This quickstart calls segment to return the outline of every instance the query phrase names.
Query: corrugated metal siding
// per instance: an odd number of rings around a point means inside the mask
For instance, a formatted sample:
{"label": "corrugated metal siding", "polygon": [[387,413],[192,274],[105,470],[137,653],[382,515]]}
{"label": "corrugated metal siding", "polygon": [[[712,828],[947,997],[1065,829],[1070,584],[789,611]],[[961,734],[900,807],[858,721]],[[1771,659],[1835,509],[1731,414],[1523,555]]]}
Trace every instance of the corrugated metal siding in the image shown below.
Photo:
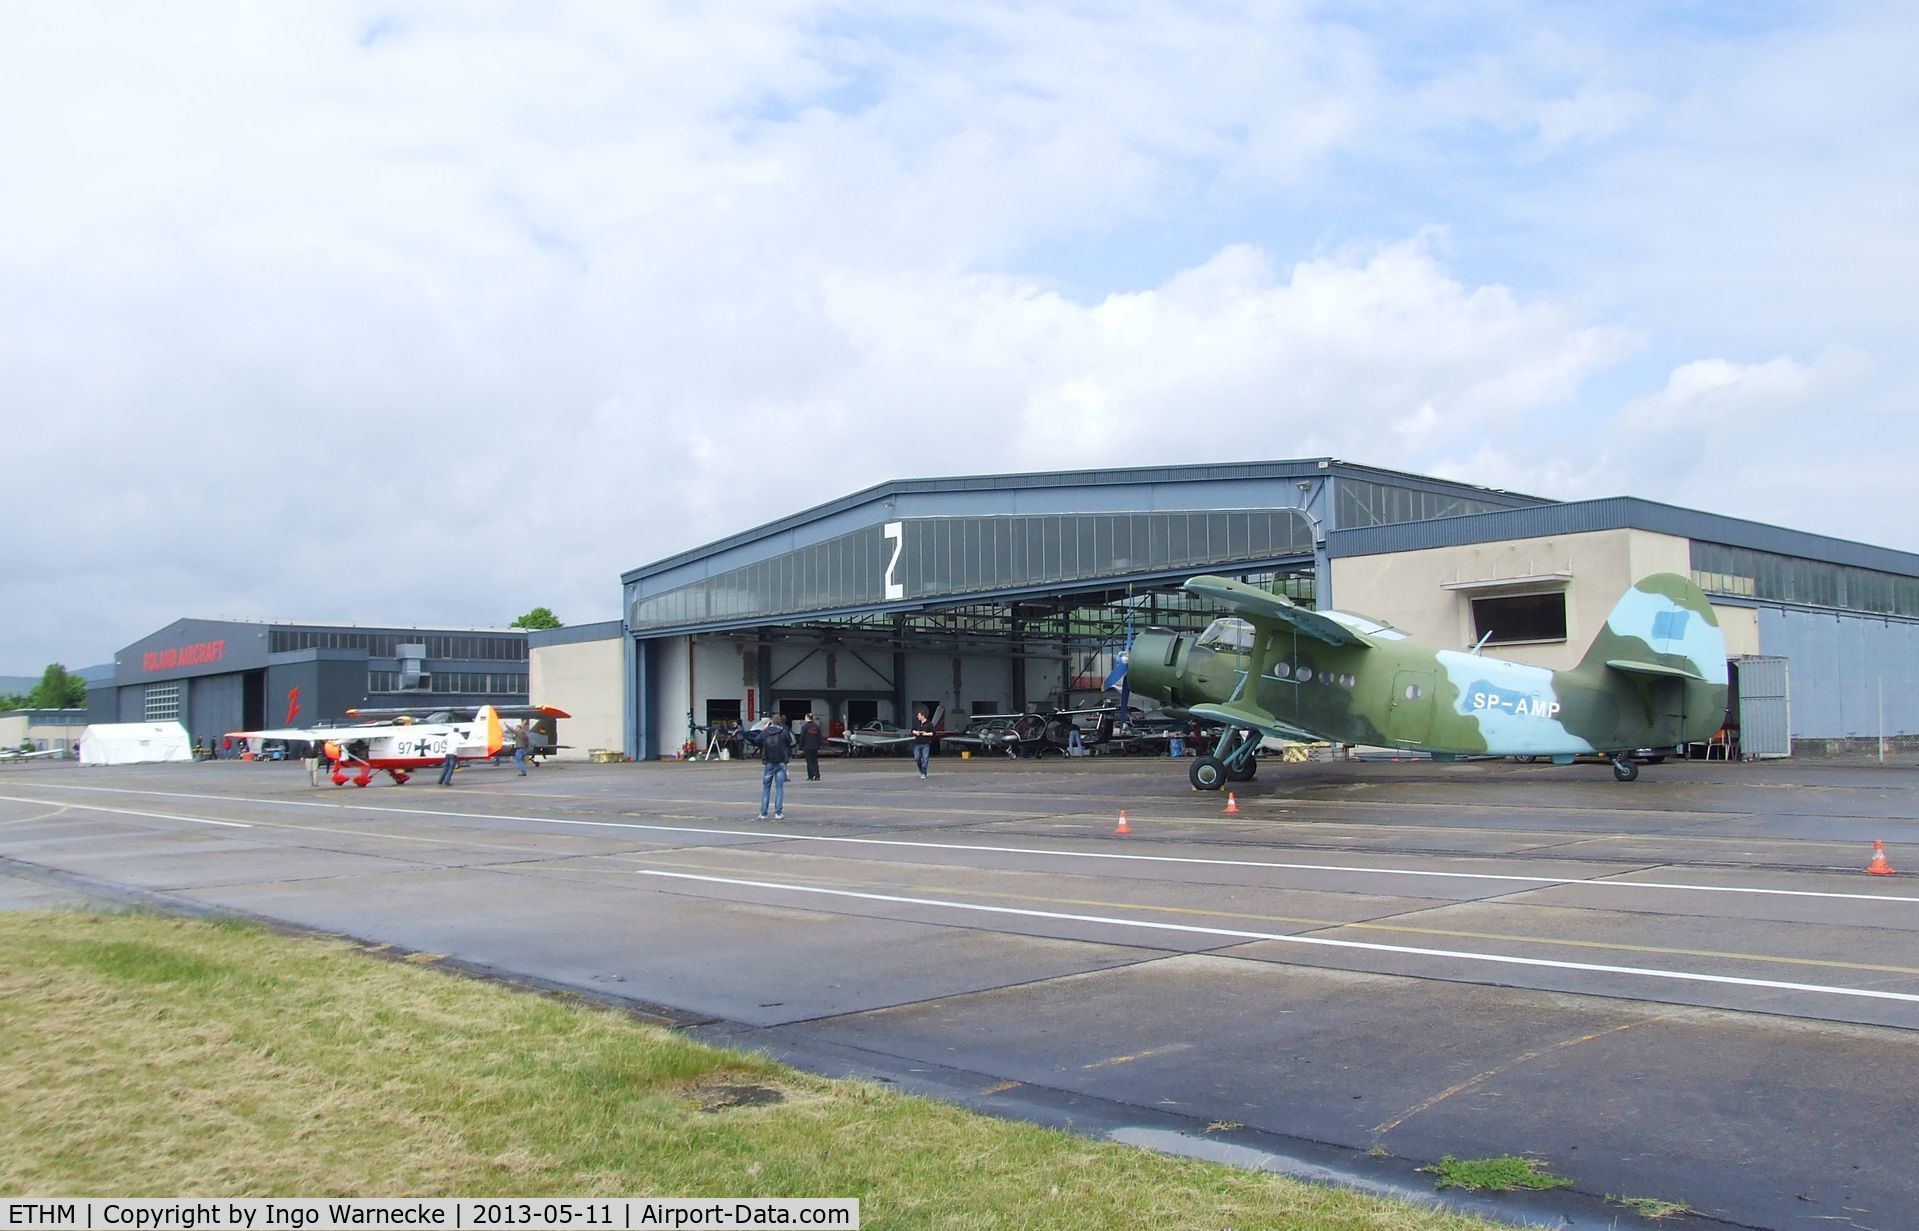
{"label": "corrugated metal siding", "polygon": [[1629,528],[1919,577],[1919,555],[1627,497],[1618,497],[1383,526],[1333,530],[1327,537],[1328,553],[1335,557],[1373,555],[1528,538]]}
{"label": "corrugated metal siding", "polygon": [[1762,654],[1790,659],[1792,692],[1791,735],[1797,739],[1919,734],[1919,623],[1835,612],[1761,607],[1758,611],[1759,641]]}
{"label": "corrugated metal siding", "polygon": [[[244,711],[244,674],[232,674],[204,677],[187,682],[188,696],[181,717],[196,742],[216,742],[228,732],[247,728]],[[270,716],[271,723],[277,725],[284,716],[284,711]]]}
{"label": "corrugated metal siding", "polygon": [[1753,758],[1787,757],[1791,755],[1789,670],[1787,658],[1742,655],[1734,660],[1737,666],[1739,746],[1742,756]]}
{"label": "corrugated metal siding", "polygon": [[[1329,458],[1302,459],[901,480],[887,482],[623,573],[622,584],[632,583],[869,506],[915,497],[913,517],[1033,511],[1130,511],[1165,507],[1140,494],[1091,504],[1083,494],[1088,488],[1131,487],[1149,495],[1169,487],[1294,484],[1300,480],[1334,479],[1343,475],[1438,492],[1451,492],[1497,504],[1527,505],[1543,498],[1430,477],[1348,463]],[[1038,502],[979,501],[968,494],[1040,492]],[[1291,493],[1283,490],[1246,507],[1283,507],[1296,503]],[[1177,507],[1202,507],[1211,493],[1192,503],[1181,501]],[[1056,501],[1045,495],[1050,492],[1063,493]],[[835,526],[834,534],[852,527]]]}

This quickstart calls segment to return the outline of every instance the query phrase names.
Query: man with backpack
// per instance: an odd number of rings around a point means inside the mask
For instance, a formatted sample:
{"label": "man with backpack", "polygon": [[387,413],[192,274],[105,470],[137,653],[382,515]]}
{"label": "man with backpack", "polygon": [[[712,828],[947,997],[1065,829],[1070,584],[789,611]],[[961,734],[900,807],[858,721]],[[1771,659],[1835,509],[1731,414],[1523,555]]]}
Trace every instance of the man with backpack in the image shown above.
{"label": "man with backpack", "polygon": [[788,766],[794,746],[792,735],[786,729],[783,716],[776,714],[770,716],[768,725],[761,733],[758,741],[762,763],[762,797],[758,819],[767,819],[769,799],[773,806],[772,819],[783,820],[783,793],[788,774]]}

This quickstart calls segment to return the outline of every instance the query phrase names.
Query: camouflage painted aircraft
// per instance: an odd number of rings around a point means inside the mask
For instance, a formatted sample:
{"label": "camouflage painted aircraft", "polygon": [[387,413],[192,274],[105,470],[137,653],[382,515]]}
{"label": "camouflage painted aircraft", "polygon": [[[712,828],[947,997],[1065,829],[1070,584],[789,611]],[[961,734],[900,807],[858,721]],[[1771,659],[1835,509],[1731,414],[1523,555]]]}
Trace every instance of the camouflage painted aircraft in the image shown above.
{"label": "camouflage painted aircraft", "polygon": [[1224,727],[1214,752],[1195,761],[1189,775],[1196,790],[1253,778],[1261,739],[1323,740],[1422,751],[1444,762],[1467,756],[1527,756],[1569,765],[1577,755],[1604,754],[1621,782],[1638,777],[1633,751],[1707,740],[1725,721],[1728,675],[1723,638],[1706,596],[1687,578],[1667,572],[1646,577],[1621,598],[1578,666],[1561,671],[1417,644],[1400,631],[1360,615],[1300,608],[1282,596],[1216,575],[1191,578],[1182,587],[1191,594],[1219,601],[1235,614],[1215,621],[1198,637],[1161,631],[1140,634],[1129,651],[1130,690],[1160,700],[1173,710]]}

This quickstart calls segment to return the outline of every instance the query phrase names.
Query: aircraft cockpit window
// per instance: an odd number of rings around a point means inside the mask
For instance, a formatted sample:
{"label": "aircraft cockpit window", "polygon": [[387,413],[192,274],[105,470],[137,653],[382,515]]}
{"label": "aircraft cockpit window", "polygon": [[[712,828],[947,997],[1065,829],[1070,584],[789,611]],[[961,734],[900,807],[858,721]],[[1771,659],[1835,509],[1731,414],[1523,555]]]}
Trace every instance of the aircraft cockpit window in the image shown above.
{"label": "aircraft cockpit window", "polygon": [[1232,653],[1248,653],[1253,648],[1255,633],[1251,624],[1241,619],[1229,617],[1215,620],[1201,635],[1197,644],[1199,648]]}

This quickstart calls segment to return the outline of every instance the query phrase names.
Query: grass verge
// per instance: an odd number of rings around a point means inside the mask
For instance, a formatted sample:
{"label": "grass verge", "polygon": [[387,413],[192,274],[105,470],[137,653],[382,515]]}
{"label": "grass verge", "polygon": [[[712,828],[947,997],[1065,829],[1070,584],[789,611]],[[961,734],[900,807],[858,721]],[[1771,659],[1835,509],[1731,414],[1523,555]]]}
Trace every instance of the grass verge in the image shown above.
{"label": "grass verge", "polygon": [[1437,1175],[1439,1188],[1455,1187],[1472,1190],[1510,1191],[1516,1189],[1542,1190],[1571,1186],[1571,1180],[1542,1171],[1543,1163],[1540,1159],[1510,1155],[1483,1159],[1463,1160],[1447,1155],[1434,1165],[1423,1169]]}
{"label": "grass verge", "polygon": [[343,1196],[859,1196],[868,1228],[1308,1228],[1327,1231],[1486,1231],[1482,1220],[1004,1123],[863,1083],[820,1079],[753,1056],[711,1048],[605,1010],[371,957],[347,942],[288,939],[258,928],[151,916],[0,912],[0,1190],[12,1195]]}

